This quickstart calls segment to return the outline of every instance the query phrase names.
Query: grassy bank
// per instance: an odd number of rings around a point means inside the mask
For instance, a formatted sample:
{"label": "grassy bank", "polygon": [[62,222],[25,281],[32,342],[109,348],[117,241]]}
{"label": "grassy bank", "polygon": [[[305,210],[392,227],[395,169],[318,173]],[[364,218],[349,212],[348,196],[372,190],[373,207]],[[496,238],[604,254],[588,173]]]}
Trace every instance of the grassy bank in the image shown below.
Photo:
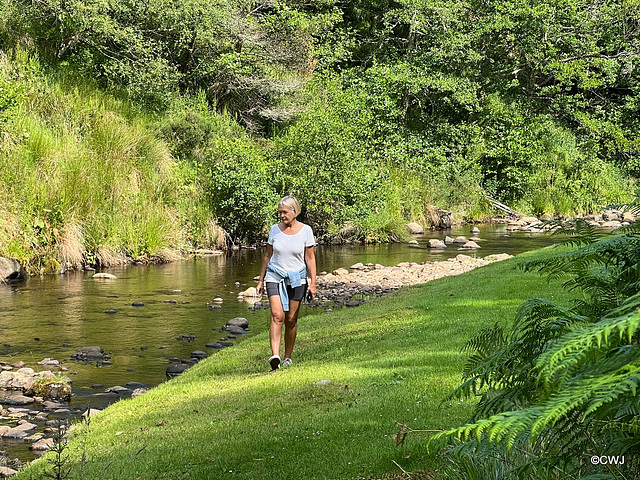
{"label": "grassy bank", "polygon": [[159,261],[175,259],[181,251],[191,246],[212,247],[225,238],[215,224],[208,199],[192,174],[192,166],[175,158],[155,130],[156,118],[90,85],[44,75],[37,61],[17,52],[18,58],[10,60],[0,54],[0,89],[4,103],[0,107],[0,255],[16,258],[32,273],[53,273],[88,264],[108,266],[124,262],[128,257]]}
{"label": "grassy bank", "polygon": [[[293,367],[273,373],[266,373],[267,334],[260,334],[193,367],[183,375],[135,399],[118,402],[92,418],[89,425],[77,426],[67,449],[72,469],[69,478],[133,479],[220,478],[271,479],[333,479],[382,478],[400,470],[393,462],[410,472],[433,471],[439,466],[437,457],[425,449],[429,433],[411,433],[402,447],[397,447],[393,437],[402,421],[415,430],[439,430],[464,422],[472,405],[456,402],[441,404],[442,398],[458,384],[464,359],[460,349],[473,333],[488,324],[510,322],[522,301],[539,295],[566,303],[570,297],[541,277],[514,269],[517,261],[545,254],[537,252],[481,268],[463,275],[403,289],[380,300],[352,309],[302,318]],[[49,468],[48,457],[29,466],[17,479],[41,478],[43,469]],[[320,380],[330,380],[329,385],[317,386]]]}

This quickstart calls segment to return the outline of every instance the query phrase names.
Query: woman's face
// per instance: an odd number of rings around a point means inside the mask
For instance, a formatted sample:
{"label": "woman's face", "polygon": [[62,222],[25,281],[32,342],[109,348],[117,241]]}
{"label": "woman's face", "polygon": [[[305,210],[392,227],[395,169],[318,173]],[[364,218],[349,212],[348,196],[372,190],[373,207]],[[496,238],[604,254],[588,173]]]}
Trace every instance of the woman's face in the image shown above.
{"label": "woman's face", "polygon": [[278,212],[281,220],[284,224],[288,225],[292,223],[295,218],[295,214],[291,208],[285,205],[279,205],[278,208]]}

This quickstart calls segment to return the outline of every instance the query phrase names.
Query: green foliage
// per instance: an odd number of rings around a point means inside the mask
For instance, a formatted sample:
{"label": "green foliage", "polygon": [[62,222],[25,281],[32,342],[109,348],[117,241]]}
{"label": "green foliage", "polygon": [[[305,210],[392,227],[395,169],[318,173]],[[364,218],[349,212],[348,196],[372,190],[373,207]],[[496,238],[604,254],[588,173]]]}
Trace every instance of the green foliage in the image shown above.
{"label": "green foliage", "polygon": [[369,112],[364,103],[364,98],[353,91],[343,92],[338,81],[330,79],[310,91],[310,98],[315,98],[309,108],[287,132],[278,138],[274,148],[274,165],[279,193],[297,195],[304,206],[304,217],[320,235],[326,233],[330,224],[342,225],[345,221],[363,219],[384,201],[384,188],[388,183],[389,171],[376,160],[367,142],[372,136]]}
{"label": "green foliage", "polygon": [[272,187],[272,178],[266,162],[261,156],[261,152],[254,146],[241,141],[220,143],[212,152],[214,160],[208,168],[211,181],[211,191],[213,208],[219,224],[233,237],[245,240],[252,240],[254,235],[258,234],[265,235],[264,227],[273,222],[275,215],[278,198]]}
{"label": "green foliage", "polygon": [[[579,290],[583,296],[570,308],[561,307],[548,300],[536,299],[523,304],[514,324],[507,329],[497,326],[479,332],[466,346],[471,354],[464,371],[464,382],[451,394],[453,398],[481,397],[470,423],[437,435],[439,439],[449,437],[464,442],[460,450],[478,456],[488,446],[498,449],[505,462],[511,462],[511,450],[539,450],[539,456],[531,456],[521,463],[532,467],[560,462],[564,469],[557,472],[574,476],[601,472],[598,468],[581,461],[582,457],[593,455],[625,455],[625,464],[616,466],[615,473],[620,478],[632,478],[639,466],[636,460],[640,446],[638,426],[640,409],[637,392],[640,381],[640,350],[637,345],[640,335],[640,226],[628,227],[615,236],[604,236],[581,220],[561,232],[572,234],[567,243],[580,248],[555,255],[547,259],[526,264],[526,268],[546,272],[550,279],[566,277],[565,288]],[[637,199],[629,208],[637,209]]]}

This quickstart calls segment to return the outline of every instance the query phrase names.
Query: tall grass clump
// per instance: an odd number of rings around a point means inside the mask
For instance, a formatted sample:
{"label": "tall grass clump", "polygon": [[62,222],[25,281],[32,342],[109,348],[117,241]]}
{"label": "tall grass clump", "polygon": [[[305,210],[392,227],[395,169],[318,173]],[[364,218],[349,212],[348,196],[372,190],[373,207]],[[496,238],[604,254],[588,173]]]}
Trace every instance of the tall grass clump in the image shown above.
{"label": "tall grass clump", "polygon": [[[5,141],[0,152],[0,196],[7,214],[2,217],[0,254],[18,258],[32,271],[58,271],[88,263],[111,265],[125,261],[126,257],[171,259],[192,240],[185,234],[184,221],[189,217],[181,212],[185,189],[176,163],[168,145],[155,135],[153,119],[135,111],[130,105],[86,85],[69,88],[65,80],[57,81],[42,75],[36,61],[19,52],[14,60],[4,59],[0,72],[1,86],[10,82],[25,93],[12,102],[10,112],[5,114],[1,132]],[[204,202],[201,195],[188,201],[192,205]],[[201,221],[207,225],[211,220],[209,216]],[[5,100],[12,99],[7,93]]]}

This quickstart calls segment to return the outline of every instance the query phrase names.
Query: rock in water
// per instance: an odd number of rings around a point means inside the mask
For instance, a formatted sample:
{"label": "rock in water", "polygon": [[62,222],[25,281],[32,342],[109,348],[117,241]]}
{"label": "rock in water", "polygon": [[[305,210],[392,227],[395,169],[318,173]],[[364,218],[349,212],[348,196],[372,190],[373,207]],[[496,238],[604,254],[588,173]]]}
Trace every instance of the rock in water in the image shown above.
{"label": "rock in water", "polygon": [[22,282],[27,280],[27,274],[26,272],[18,261],[12,258],[0,257],[0,283],[9,283]]}

